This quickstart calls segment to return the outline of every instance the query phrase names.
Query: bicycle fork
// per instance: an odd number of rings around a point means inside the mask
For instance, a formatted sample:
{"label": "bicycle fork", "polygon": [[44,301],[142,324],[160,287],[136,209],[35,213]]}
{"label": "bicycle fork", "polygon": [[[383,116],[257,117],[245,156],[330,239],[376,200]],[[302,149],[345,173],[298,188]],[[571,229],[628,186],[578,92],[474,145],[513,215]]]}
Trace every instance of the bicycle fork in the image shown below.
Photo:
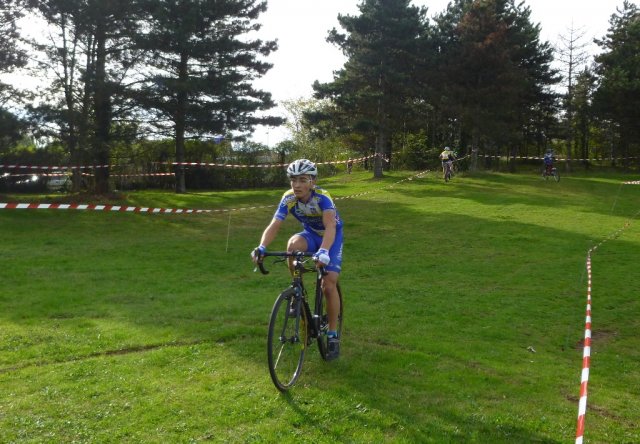
{"label": "bicycle fork", "polygon": [[[300,343],[300,321],[305,314],[305,313],[309,313],[309,308],[306,301],[303,297],[303,289],[298,286],[293,286],[286,291],[290,294],[285,299],[287,302],[286,318],[279,338],[281,343],[291,342],[292,343]],[[287,337],[286,332],[288,324],[293,317],[295,324],[294,333],[292,337]],[[294,307],[295,311],[291,313],[290,307]],[[306,311],[302,309],[305,304]]]}

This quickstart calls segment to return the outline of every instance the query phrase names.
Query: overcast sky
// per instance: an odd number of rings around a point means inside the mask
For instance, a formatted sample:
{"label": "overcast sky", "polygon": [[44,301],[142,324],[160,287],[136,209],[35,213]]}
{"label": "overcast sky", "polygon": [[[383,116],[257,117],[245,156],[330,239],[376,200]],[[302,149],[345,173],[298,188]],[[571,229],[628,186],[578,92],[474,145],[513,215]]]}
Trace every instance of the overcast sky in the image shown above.
{"label": "overcast sky", "polygon": [[[258,18],[263,25],[260,34],[261,39],[278,39],[279,49],[268,58],[275,66],[256,83],[259,88],[271,92],[276,102],[311,96],[312,90],[311,85],[316,80],[327,82],[333,79],[333,71],[341,68],[345,60],[338,48],[326,42],[328,31],[334,27],[342,31],[337,21],[338,14],[358,15],[359,0],[268,0],[268,10]],[[541,24],[541,38],[553,44],[557,44],[559,35],[567,35],[570,28],[583,31],[585,43],[604,36],[609,26],[609,18],[623,5],[623,0],[525,0],[525,4],[531,8],[533,22]],[[289,136],[284,128],[257,127],[253,140],[272,146]],[[413,0],[412,5],[428,7],[428,17],[443,12],[450,0]],[[285,116],[283,108],[279,107],[270,113]],[[593,44],[590,52],[597,52],[597,47]]]}

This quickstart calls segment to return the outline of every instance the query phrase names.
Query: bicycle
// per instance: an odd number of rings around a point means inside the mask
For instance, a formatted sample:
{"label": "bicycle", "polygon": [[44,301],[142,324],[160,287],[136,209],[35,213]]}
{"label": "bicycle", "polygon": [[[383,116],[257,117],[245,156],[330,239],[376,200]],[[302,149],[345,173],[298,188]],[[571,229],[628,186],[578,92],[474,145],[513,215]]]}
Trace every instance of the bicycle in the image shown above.
{"label": "bicycle", "polygon": [[543,170],[543,174],[542,175],[545,180],[549,180],[549,176],[553,176],[554,180],[559,183],[560,177],[559,172],[558,172],[556,167],[552,167],[550,172],[547,172],[546,166]]}
{"label": "bicycle", "polygon": [[[313,254],[308,252],[265,252],[257,264],[264,275],[270,272],[264,268],[264,257],[279,257],[284,261],[289,258],[293,258],[293,278],[290,287],[281,292],[275,301],[271,313],[268,331],[267,350],[269,371],[273,382],[280,391],[285,392],[295,384],[301,374],[306,350],[309,345],[316,339],[322,359],[327,360],[328,347],[327,342],[327,333],[329,327],[327,309],[321,286],[322,277],[326,273],[322,267],[306,266]],[[316,271],[316,281],[314,309],[311,313],[307,294],[302,277],[304,273]],[[338,337],[341,338],[343,317],[343,301],[341,289],[338,283],[337,289],[340,302],[340,309],[337,326]]]}

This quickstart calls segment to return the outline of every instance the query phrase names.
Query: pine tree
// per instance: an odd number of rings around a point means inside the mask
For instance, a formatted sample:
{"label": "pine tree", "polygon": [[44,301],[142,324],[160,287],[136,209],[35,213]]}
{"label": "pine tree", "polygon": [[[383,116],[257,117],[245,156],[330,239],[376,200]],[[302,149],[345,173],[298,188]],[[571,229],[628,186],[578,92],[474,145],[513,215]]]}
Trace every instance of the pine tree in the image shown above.
{"label": "pine tree", "polygon": [[[22,7],[22,0],[3,0],[0,4],[0,73],[7,73],[11,72],[15,69],[25,66],[27,62],[27,56],[24,49],[20,48],[18,44],[20,37],[16,22],[23,16]],[[7,84],[0,82],[0,107],[8,99],[15,96],[17,92],[14,88]]]}
{"label": "pine tree", "polygon": [[[596,71],[600,79],[600,84],[596,91],[594,99],[594,108],[600,118],[609,121],[616,140],[612,148],[611,157],[621,155],[626,158],[631,154],[640,150],[640,128],[638,124],[640,116],[640,63],[640,11],[636,5],[625,0],[622,7],[610,19],[610,27],[606,36],[597,42],[605,52],[595,58],[597,65]],[[620,152],[615,152],[613,148],[616,144],[620,146]]]}
{"label": "pine tree", "polygon": [[[183,162],[185,138],[191,136],[252,132],[255,124],[280,125],[283,119],[268,116],[259,118],[255,112],[271,109],[274,105],[269,93],[254,89],[251,81],[267,72],[272,65],[261,60],[277,48],[275,41],[248,40],[245,35],[260,28],[256,20],[266,9],[266,2],[246,0],[143,0],[140,7],[149,13],[144,19],[142,31],[136,38],[136,47],[146,52],[148,72],[143,74],[142,85],[133,97],[141,107],[152,112],[155,127],[162,132],[172,132],[175,138],[176,162]],[[176,169],[176,192],[185,192],[185,185],[183,168]]]}
{"label": "pine tree", "polygon": [[382,177],[382,157],[390,155],[390,140],[395,132],[401,131],[404,119],[410,111],[411,99],[417,95],[416,69],[418,65],[420,42],[424,35],[426,10],[410,6],[410,0],[366,0],[359,6],[360,16],[339,15],[338,21],[346,33],[341,33],[334,29],[329,33],[328,41],[340,47],[348,59],[343,68],[335,73],[333,82],[322,84],[315,82],[314,87],[316,98],[330,98],[337,106],[335,118],[349,125],[353,131],[368,135],[375,134],[375,151],[378,155],[374,164],[374,177]]}
{"label": "pine tree", "polygon": [[554,98],[549,87],[559,81],[556,72],[550,66],[553,52],[548,44],[539,41],[540,27],[530,22],[530,9],[510,0],[457,0],[449,4],[445,12],[436,17],[437,29],[435,37],[438,42],[438,85],[441,91],[441,106],[445,111],[461,119],[464,130],[471,134],[474,153],[482,141],[489,146],[512,146],[510,154],[515,154],[515,147],[522,139],[525,127],[536,115],[552,109]]}

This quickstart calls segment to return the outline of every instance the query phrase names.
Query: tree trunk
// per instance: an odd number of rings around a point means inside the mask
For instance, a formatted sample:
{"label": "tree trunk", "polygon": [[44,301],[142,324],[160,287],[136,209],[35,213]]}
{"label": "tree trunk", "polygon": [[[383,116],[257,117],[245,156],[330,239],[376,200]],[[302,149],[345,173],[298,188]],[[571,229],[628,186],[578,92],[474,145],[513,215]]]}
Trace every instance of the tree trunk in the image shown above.
{"label": "tree trunk", "polygon": [[[69,152],[71,165],[80,165],[78,157],[78,128],[76,116],[76,101],[74,95],[75,74],[76,52],[78,38],[77,34],[73,39],[72,49],[69,48],[67,40],[67,26],[66,17],[63,13],[60,24],[63,43],[61,59],[63,70],[63,84],[66,109],[65,109],[67,129],[67,148]],[[81,181],[81,172],[77,168],[72,170],[72,191],[76,192],[80,191]]]}
{"label": "tree trunk", "polygon": [[470,169],[471,172],[475,172],[477,170],[478,152],[478,133],[476,129],[472,129],[472,140],[471,144],[472,154],[471,160]]}
{"label": "tree trunk", "polygon": [[179,68],[179,84],[178,88],[175,121],[175,140],[176,162],[178,163],[175,168],[176,186],[176,193],[186,193],[185,173],[184,166],[180,164],[185,163],[185,121],[187,101],[186,87],[188,80],[188,72],[187,70],[188,56],[185,52],[182,52]]}
{"label": "tree trunk", "polygon": [[99,194],[106,194],[109,190],[109,167],[104,167],[110,163],[109,140],[111,119],[110,100],[106,77],[106,35],[104,24],[98,23],[96,30],[96,64],[94,86],[95,90],[94,95],[95,127],[94,142],[93,146],[95,154],[94,158],[97,165],[101,165],[101,167],[95,169],[96,187],[95,191]]}
{"label": "tree trunk", "polygon": [[374,158],[374,178],[383,178],[383,158],[385,150],[385,136],[384,129],[380,127],[378,130],[376,141],[376,155]]}

